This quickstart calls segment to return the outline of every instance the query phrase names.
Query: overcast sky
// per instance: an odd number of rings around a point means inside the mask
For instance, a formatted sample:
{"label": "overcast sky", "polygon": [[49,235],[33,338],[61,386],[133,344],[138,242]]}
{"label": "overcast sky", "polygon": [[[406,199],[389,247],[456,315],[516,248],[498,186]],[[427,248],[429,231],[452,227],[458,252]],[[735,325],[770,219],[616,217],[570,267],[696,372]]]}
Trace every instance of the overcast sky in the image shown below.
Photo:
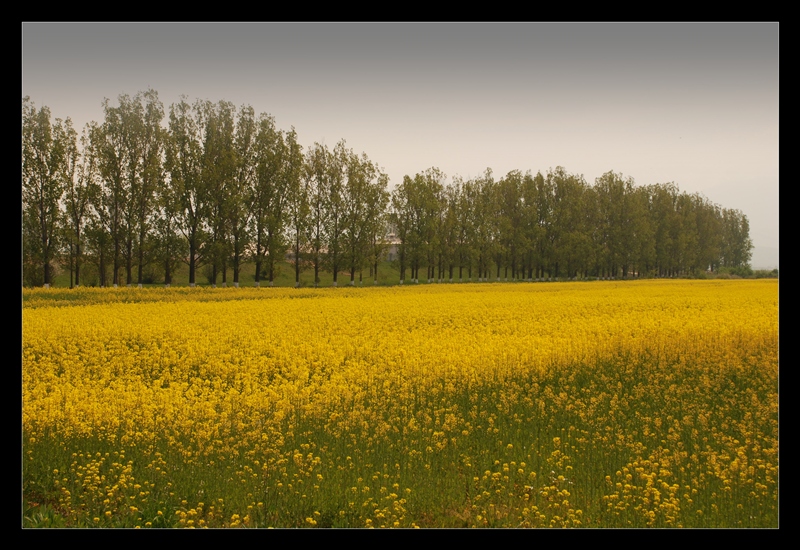
{"label": "overcast sky", "polygon": [[[167,110],[184,94],[191,99],[227,100],[274,116],[279,129],[295,128],[305,148],[317,141],[333,147],[340,139],[384,168],[393,187],[406,176],[436,166],[449,176],[475,177],[491,167],[496,179],[515,169],[537,173],[561,166],[591,182],[609,170],[632,177],[638,185],[673,182],[684,192],[700,192],[722,207],[739,209],[748,217],[756,250],[753,263],[777,263],[778,234],[779,30],[778,23],[50,23],[26,22],[22,24],[22,94],[60,118],[71,117],[78,132],[88,121],[103,121],[102,100],[153,88]],[[775,250],[775,261],[759,259],[769,249]]]}

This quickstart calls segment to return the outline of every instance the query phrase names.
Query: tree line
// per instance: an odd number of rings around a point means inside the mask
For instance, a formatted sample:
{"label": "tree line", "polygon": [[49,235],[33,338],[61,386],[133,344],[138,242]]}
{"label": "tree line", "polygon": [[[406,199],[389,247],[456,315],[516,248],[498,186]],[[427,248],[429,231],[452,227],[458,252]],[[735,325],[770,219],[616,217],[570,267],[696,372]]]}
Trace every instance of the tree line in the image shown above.
{"label": "tree line", "polygon": [[496,181],[489,169],[479,177],[464,180],[456,175],[451,183],[436,167],[406,177],[391,193],[388,189],[389,178],[378,164],[339,141],[332,149],[319,142],[304,150],[294,129],[280,130],[271,115],[225,101],[181,99],[166,110],[153,89],[133,95],[121,94],[116,104],[103,100],[103,121],[86,124],[79,137],[69,118],[52,120],[48,107],[38,107],[26,96],[22,106],[22,255],[24,284],[50,286],[57,262],[70,270],[70,285],[81,286],[83,269],[90,264],[97,270],[99,286],[144,284],[155,270],[169,286],[180,263],[188,264],[190,286],[194,286],[201,267],[211,284],[232,282],[237,287],[244,263],[255,263],[255,285],[274,282],[279,264],[288,258],[299,286],[301,270],[313,270],[316,284],[322,271],[331,272],[335,286],[343,272],[353,284],[366,268],[377,279],[378,265],[390,253],[403,281],[459,279],[523,279],[681,275],[749,264],[752,247],[747,219],[741,212],[721,207],[696,194],[681,193],[673,183],[635,187],[633,180],[609,171],[591,184],[559,167],[544,174],[513,171]]}
{"label": "tree line", "polygon": [[724,267],[740,268],[749,264],[752,249],[747,218],[740,211],[722,208],[701,195],[681,193],[674,183],[635,186],[633,179],[608,171],[589,185],[581,175],[570,174],[560,167],[545,174],[513,171],[496,181],[488,168],[482,176],[466,180],[457,177],[448,186],[442,173],[434,168],[405,178],[392,195],[390,216],[400,241],[398,253],[401,281],[408,271],[411,280],[418,281],[420,267],[425,268],[427,280],[463,279],[530,280],[565,278],[652,276],[681,276]]}

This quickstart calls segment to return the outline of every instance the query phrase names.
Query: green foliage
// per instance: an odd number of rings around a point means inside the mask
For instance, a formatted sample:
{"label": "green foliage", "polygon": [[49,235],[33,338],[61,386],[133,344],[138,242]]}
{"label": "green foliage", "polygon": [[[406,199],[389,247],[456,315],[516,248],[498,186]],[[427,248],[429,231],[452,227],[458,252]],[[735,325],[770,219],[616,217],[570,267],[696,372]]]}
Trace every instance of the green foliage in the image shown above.
{"label": "green foliage", "polygon": [[490,169],[468,181],[455,176],[451,184],[437,167],[405,177],[389,195],[389,177],[363,153],[355,153],[341,139],[332,150],[316,143],[304,154],[293,127],[288,133],[278,128],[273,117],[244,106],[237,110],[229,101],[189,101],[185,96],[170,107],[167,128],[161,127],[165,111],[155,91],[119,95],[118,106],[104,100],[104,121],[87,125],[79,146],[69,119],[51,122],[48,107],[36,109],[28,97],[23,100],[23,285],[52,284],[58,264],[73,272],[78,284],[95,284],[94,277],[83,281],[93,269],[99,285],[156,282],[162,274],[171,281],[183,262],[188,263],[190,285],[204,265],[210,266],[204,280],[214,281],[230,267],[237,273],[249,260],[257,264],[256,278],[278,279],[277,266],[289,251],[303,259],[295,268],[330,271],[338,281],[338,275],[374,266],[385,254],[390,227],[397,242],[398,280],[425,280],[457,278],[535,280],[663,276],[700,277],[709,268],[723,276],[747,277],[752,251],[748,220],[740,211],[721,208],[700,195],[681,193],[673,182],[636,187],[632,179],[609,170],[589,185],[581,174],[570,174],[561,166],[534,175],[514,169],[496,182]]}
{"label": "green foliage", "polygon": [[68,527],[66,518],[48,505],[32,505],[28,504],[23,514],[23,528],[61,528]]}
{"label": "green foliage", "polygon": [[777,268],[771,270],[754,270],[752,277],[755,278],[778,278],[779,273]]}
{"label": "green foliage", "polygon": [[747,265],[743,266],[729,267],[728,266],[722,267],[719,269],[717,274],[718,278],[751,278],[754,274],[753,270]]}

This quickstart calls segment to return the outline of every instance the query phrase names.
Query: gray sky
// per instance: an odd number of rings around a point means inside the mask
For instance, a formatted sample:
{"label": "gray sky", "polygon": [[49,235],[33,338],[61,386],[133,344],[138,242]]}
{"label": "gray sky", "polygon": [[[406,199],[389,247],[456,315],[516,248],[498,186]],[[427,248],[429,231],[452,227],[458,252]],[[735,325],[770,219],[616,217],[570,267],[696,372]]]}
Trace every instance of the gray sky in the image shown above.
{"label": "gray sky", "polygon": [[723,207],[740,209],[748,217],[755,246],[753,267],[776,267],[778,243],[779,23],[44,23],[22,22],[22,96],[28,95],[37,106],[49,106],[54,117],[71,117],[78,132],[89,120],[102,121],[102,100],[153,88],[167,110],[183,94],[194,99],[225,100],[273,115],[282,130],[295,126],[301,144],[324,143],[332,147],[340,139],[384,168],[392,186],[434,165],[450,176],[475,177],[490,167],[497,179],[514,169],[544,172],[559,165],[591,182],[609,169],[634,178],[638,185],[675,182],[683,192],[699,192]]}

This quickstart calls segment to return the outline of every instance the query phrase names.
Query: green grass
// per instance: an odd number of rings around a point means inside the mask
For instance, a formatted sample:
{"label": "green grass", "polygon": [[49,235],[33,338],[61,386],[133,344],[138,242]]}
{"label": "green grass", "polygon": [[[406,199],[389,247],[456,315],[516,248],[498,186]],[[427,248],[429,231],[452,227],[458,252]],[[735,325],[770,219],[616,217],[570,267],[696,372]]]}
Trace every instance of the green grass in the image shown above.
{"label": "green grass", "polygon": [[[288,262],[284,261],[279,263],[273,286],[280,287],[295,287],[295,275],[294,266]],[[399,270],[391,262],[385,261],[378,266],[378,286],[384,286],[399,284]],[[240,286],[255,286],[255,263],[245,263],[240,272],[239,282]],[[82,269],[82,286],[98,286],[97,272],[95,267],[88,265]],[[180,265],[173,277],[172,286],[189,286],[189,270],[187,265]],[[70,274],[68,270],[60,269],[54,277],[51,287],[58,288],[70,288]],[[300,276],[300,287],[314,287],[314,277],[313,268],[308,268],[301,271]],[[359,272],[355,277],[355,286],[374,286],[374,278],[370,277],[368,267],[363,272],[363,282],[359,283]],[[333,282],[333,273],[326,271],[321,271],[319,287],[331,287]],[[201,267],[196,272],[196,286],[211,286],[205,273],[205,269]],[[350,284],[350,271],[341,271],[338,275],[338,286],[345,286]],[[162,287],[164,283],[164,276],[161,272],[153,283],[143,284],[143,287]],[[229,268],[227,276],[227,286],[233,286],[233,271]],[[269,281],[262,276],[260,286],[269,286]],[[222,283],[222,274],[218,273],[216,282],[219,287]],[[124,281],[124,269],[121,276]],[[137,276],[134,270],[134,282]]]}

